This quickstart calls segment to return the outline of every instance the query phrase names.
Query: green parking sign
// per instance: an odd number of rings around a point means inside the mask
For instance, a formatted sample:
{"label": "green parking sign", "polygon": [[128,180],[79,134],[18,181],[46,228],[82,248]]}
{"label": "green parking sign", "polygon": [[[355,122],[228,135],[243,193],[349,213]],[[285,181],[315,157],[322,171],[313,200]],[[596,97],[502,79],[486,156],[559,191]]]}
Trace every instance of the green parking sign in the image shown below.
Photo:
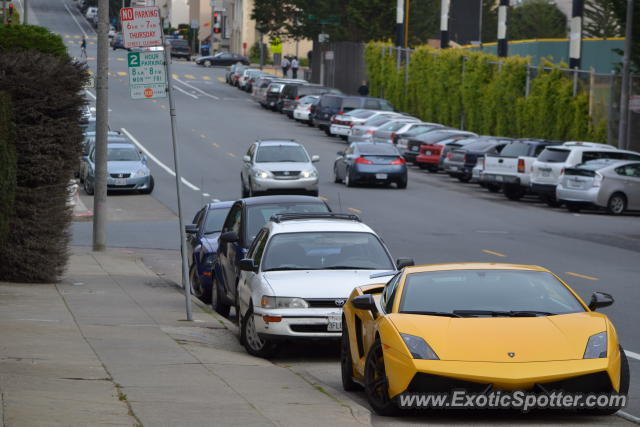
{"label": "green parking sign", "polygon": [[132,99],[145,99],[162,98],[167,96],[167,79],[165,67],[164,51],[145,51],[143,52],[132,52],[128,53],[128,64],[130,91]]}
{"label": "green parking sign", "polygon": [[139,67],[140,65],[140,57],[139,52],[131,52],[129,53],[128,54],[128,67]]}

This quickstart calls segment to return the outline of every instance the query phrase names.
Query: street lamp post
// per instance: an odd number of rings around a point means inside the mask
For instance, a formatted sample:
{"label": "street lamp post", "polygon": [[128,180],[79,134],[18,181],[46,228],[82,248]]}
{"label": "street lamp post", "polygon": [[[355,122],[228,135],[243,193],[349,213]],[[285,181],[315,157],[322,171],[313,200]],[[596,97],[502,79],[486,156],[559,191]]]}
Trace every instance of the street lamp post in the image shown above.
{"label": "street lamp post", "polygon": [[620,148],[629,148],[628,127],[630,88],[630,62],[632,45],[633,27],[634,0],[628,0],[627,5],[626,31],[625,36],[625,44],[622,75],[622,83],[620,105],[619,135],[618,139]]}

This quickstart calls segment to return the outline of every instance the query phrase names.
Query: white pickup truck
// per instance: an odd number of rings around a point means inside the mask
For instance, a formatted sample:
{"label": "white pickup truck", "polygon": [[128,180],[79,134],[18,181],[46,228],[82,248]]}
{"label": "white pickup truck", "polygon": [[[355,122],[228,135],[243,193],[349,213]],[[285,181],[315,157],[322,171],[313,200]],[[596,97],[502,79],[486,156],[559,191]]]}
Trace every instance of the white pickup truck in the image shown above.
{"label": "white pickup truck", "polygon": [[484,169],[481,173],[480,180],[490,191],[498,192],[501,187],[505,196],[511,200],[518,200],[524,196],[529,189],[530,184],[531,168],[533,163],[537,157],[547,146],[560,144],[559,142],[544,140],[529,139],[525,140],[514,140],[504,147],[500,154],[489,154],[485,155],[484,164]]}

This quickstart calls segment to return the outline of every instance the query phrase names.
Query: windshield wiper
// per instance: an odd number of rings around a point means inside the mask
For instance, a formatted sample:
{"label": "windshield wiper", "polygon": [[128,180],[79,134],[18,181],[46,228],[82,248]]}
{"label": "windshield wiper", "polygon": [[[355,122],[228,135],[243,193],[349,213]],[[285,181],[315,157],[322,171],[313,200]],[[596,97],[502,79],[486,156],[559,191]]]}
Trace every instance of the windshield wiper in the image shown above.
{"label": "windshield wiper", "polygon": [[461,317],[468,316],[480,316],[503,317],[527,317],[548,316],[555,315],[555,313],[539,311],[528,310],[512,311],[503,311],[481,310],[455,310],[452,312],[461,316]]}
{"label": "windshield wiper", "polygon": [[263,272],[278,271],[288,271],[307,270],[318,270],[317,268],[299,267],[274,267],[274,268],[263,270]]}
{"label": "windshield wiper", "polygon": [[464,317],[454,312],[449,312],[427,311],[402,311],[399,313],[407,314],[411,314],[428,315],[435,316],[450,317],[459,318]]}
{"label": "windshield wiper", "polygon": [[365,267],[347,266],[328,266],[330,267],[325,267],[325,269],[332,270],[375,270],[376,268]]}

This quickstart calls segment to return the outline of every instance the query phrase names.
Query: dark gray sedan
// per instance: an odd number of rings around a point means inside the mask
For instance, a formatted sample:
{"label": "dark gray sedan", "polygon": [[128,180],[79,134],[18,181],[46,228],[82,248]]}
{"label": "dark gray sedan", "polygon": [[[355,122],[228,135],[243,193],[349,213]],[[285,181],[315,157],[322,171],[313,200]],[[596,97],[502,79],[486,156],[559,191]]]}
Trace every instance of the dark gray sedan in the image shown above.
{"label": "dark gray sedan", "polygon": [[396,183],[398,188],[403,189],[407,187],[408,174],[405,160],[394,145],[386,143],[359,142],[350,144],[346,151],[337,152],[339,156],[335,161],[333,170],[334,182],[338,183],[343,182],[346,186],[351,187],[359,183],[380,184],[387,184]]}

